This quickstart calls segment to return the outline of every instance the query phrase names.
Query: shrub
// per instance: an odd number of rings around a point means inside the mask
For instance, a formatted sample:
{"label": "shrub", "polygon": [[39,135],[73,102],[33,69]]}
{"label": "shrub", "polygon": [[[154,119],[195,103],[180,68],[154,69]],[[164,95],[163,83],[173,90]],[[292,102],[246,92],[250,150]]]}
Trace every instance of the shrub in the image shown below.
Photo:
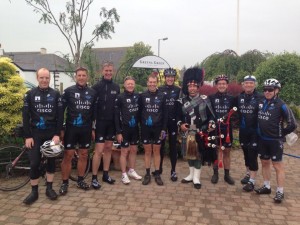
{"label": "shrub", "polygon": [[300,108],[299,107],[295,105],[291,105],[290,108],[292,111],[294,115],[297,120],[300,120]]}
{"label": "shrub", "polygon": [[[242,86],[239,84],[235,82],[231,82],[233,83],[229,83],[228,88],[228,93],[231,95],[236,96],[240,94],[243,90]],[[216,87],[214,86],[204,84],[200,89],[200,93],[208,96],[216,93],[217,91]]]}
{"label": "shrub", "polygon": [[25,88],[23,79],[16,73],[17,68],[13,65],[10,59],[6,58],[0,58],[0,69],[1,73],[0,86],[0,124],[1,128],[0,131],[0,135],[9,135],[16,126],[17,124],[21,123],[22,119],[21,111],[23,106],[23,102],[22,100],[26,90]]}

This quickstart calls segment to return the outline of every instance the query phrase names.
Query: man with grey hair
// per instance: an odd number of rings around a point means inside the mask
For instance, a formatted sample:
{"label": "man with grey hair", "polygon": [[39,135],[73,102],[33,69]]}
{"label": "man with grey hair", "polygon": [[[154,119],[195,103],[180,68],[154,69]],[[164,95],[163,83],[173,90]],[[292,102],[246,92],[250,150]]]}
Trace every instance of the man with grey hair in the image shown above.
{"label": "man with grey hair", "polygon": [[258,145],[257,126],[258,104],[259,100],[263,97],[256,90],[256,77],[252,75],[248,75],[244,77],[242,85],[244,90],[237,98],[237,103],[239,118],[239,138],[240,144],[243,150],[246,169],[246,173],[245,177],[240,182],[245,185],[243,188],[244,191],[249,192],[254,191],[255,179],[258,169],[258,159],[257,161],[258,153]]}
{"label": "man with grey hair", "polygon": [[96,84],[92,88],[97,91],[98,100],[97,107],[96,126],[95,149],[93,157],[92,168],[92,187],[95,189],[99,189],[101,186],[97,179],[97,175],[100,164],[101,159],[103,153],[103,174],[102,181],[110,184],[114,184],[115,180],[111,178],[108,174],[109,167],[111,161],[112,147],[115,136],[114,109],[114,103],[117,96],[120,92],[120,88],[118,84],[114,83],[112,77],[113,77],[114,67],[112,62],[104,62],[102,65],[102,79]]}

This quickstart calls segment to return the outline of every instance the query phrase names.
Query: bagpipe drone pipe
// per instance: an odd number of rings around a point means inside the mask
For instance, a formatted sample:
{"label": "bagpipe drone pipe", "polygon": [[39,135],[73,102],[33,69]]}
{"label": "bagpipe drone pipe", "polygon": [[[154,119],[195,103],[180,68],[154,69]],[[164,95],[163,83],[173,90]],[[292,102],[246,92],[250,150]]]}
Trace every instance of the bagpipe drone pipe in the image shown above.
{"label": "bagpipe drone pipe", "polygon": [[231,142],[230,133],[230,121],[233,114],[237,111],[237,107],[233,107],[227,114],[221,118],[220,117],[217,121],[217,126],[219,136],[218,137],[218,141],[219,149],[217,162],[219,168],[223,168],[223,152],[225,149],[225,147],[223,143],[224,139],[224,135],[221,134],[221,125],[225,125],[226,129],[226,132],[225,143],[229,144]]}

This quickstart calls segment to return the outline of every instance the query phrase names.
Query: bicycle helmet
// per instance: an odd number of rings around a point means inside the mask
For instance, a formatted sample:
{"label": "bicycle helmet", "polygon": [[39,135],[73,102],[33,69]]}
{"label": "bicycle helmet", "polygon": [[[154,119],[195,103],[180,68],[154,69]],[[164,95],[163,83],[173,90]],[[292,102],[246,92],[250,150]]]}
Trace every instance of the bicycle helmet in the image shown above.
{"label": "bicycle helmet", "polygon": [[272,87],[280,89],[281,87],[281,85],[279,81],[275,79],[271,78],[266,80],[265,79],[264,86],[265,87]]}
{"label": "bicycle helmet", "polygon": [[63,151],[64,150],[64,146],[60,143],[59,144],[55,144],[54,141],[50,140],[49,140],[45,142],[44,143],[40,148],[40,152],[46,157],[51,158],[59,156]]}
{"label": "bicycle helmet", "polygon": [[215,78],[214,84],[215,83],[216,85],[219,81],[224,80],[228,83],[229,83],[229,80],[227,76],[223,74],[219,75]]}
{"label": "bicycle helmet", "polygon": [[243,80],[244,82],[247,81],[251,81],[256,82],[256,77],[252,75],[246,75]]}
{"label": "bicycle helmet", "polygon": [[177,73],[175,69],[171,68],[167,68],[169,69],[165,69],[164,72],[164,76],[176,76]]}

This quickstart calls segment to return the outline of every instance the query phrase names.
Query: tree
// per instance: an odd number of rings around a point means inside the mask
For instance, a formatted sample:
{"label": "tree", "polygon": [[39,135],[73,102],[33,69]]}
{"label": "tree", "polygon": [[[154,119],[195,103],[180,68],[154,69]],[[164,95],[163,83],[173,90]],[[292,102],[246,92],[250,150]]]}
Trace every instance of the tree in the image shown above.
{"label": "tree", "polygon": [[289,103],[293,103],[300,106],[300,85],[299,87],[300,81],[300,55],[293,53],[289,53],[285,52],[285,53],[278,55],[272,57],[266,61],[260,64],[255,72],[258,82],[260,85],[260,89],[262,89],[263,83],[266,79],[273,78],[277,79],[281,83],[282,87],[281,92],[280,90],[280,95],[285,102]]}
{"label": "tree", "polygon": [[147,80],[148,75],[151,73],[152,69],[140,68],[131,68],[132,64],[138,59],[145,56],[150,55],[154,55],[152,51],[151,50],[151,46],[147,45],[146,45],[142,42],[138,42],[128,49],[124,57],[121,61],[121,65],[119,71],[117,71],[117,82],[122,83],[123,83],[123,79],[128,75],[132,76],[136,79],[136,83],[143,86],[146,86]]}
{"label": "tree", "polygon": [[238,82],[242,82],[244,76],[253,74],[258,66],[263,62],[267,60],[268,54],[269,53],[263,53],[257,50],[250,50],[248,51],[242,55],[240,57],[239,62],[240,60],[239,67],[239,71],[236,79]]}
{"label": "tree", "polygon": [[89,85],[93,85],[98,81],[100,76],[99,72],[100,64],[95,54],[92,50],[92,46],[87,46],[83,52],[82,53],[81,61],[82,65],[86,66],[89,72]]}
{"label": "tree", "polygon": [[26,91],[23,79],[16,73],[17,69],[14,65],[9,58],[2,57],[0,60],[0,75],[1,73],[0,82],[0,128],[1,126],[0,132],[0,136],[6,135],[10,134],[17,124],[21,123],[22,119],[21,110],[23,106],[23,102],[22,100]]}
{"label": "tree", "polygon": [[206,76],[205,79],[208,80],[212,80],[214,79],[216,75],[222,74],[226,74],[230,79],[231,80],[235,80],[238,73],[239,67],[239,56],[232,50],[227,49],[221,53],[215,53],[209,56],[205,59],[202,61],[200,65],[204,68],[206,72]]}
{"label": "tree", "polygon": [[98,41],[100,39],[98,38],[107,39],[111,38],[110,33],[114,33],[114,24],[119,21],[119,16],[115,8],[108,10],[104,7],[101,8],[99,15],[103,23],[95,25],[95,29],[93,30],[92,35],[89,39],[84,42],[84,30],[89,15],[89,11],[92,4],[94,0],[71,0],[66,2],[66,12],[60,12],[58,16],[53,11],[50,4],[50,0],[25,0],[32,8],[33,7],[35,12],[41,15],[39,22],[49,23],[57,27],[61,33],[66,39],[70,49],[74,65],[77,67],[80,65],[81,55],[85,48],[89,46],[93,45],[94,41]]}

